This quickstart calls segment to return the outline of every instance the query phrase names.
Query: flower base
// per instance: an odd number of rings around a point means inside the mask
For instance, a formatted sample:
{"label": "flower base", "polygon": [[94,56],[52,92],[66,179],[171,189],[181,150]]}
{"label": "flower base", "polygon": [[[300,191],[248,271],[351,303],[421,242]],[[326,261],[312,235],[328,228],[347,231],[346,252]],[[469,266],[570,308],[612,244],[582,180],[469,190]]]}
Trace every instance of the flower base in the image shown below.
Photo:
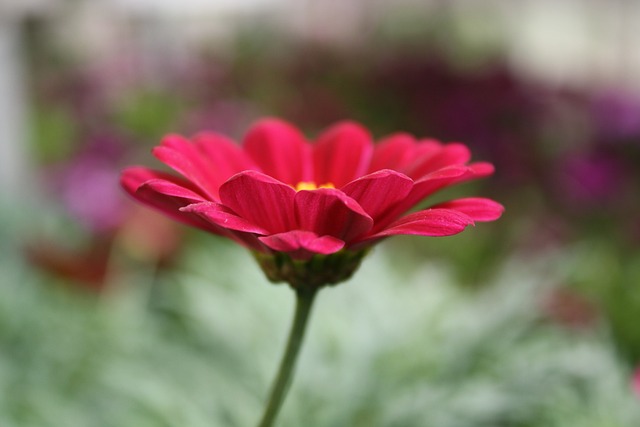
{"label": "flower base", "polygon": [[290,284],[296,290],[315,289],[325,286],[335,285],[349,279],[359,267],[361,262],[371,249],[365,249],[358,251],[345,250],[329,255],[315,255],[308,260],[297,260],[284,253],[267,254],[255,251],[253,255],[269,280],[274,283],[285,282]]}

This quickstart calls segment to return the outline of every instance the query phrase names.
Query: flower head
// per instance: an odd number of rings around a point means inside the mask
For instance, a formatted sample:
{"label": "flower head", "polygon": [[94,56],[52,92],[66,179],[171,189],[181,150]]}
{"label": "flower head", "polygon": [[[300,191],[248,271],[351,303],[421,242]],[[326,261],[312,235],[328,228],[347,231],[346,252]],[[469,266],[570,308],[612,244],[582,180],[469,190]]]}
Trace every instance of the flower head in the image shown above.
{"label": "flower head", "polygon": [[183,176],[179,176],[135,166],[124,171],[121,178],[122,185],[133,197],[186,224],[230,238],[252,250],[269,278],[274,281],[287,281],[293,286],[320,286],[345,280],[354,272],[367,249],[386,237],[401,234],[444,236],[457,234],[477,221],[493,221],[501,215],[503,206],[486,198],[464,198],[437,204],[426,209],[410,212],[417,204],[437,191],[449,186],[489,175],[494,171],[489,163],[470,163],[469,148],[459,143],[443,144],[435,140],[418,140],[405,133],[392,134],[375,145],[368,131],[355,122],[340,122],[320,134],[315,143],[309,143],[298,129],[279,119],[263,119],[251,128],[240,146],[228,138],[217,133],[199,133],[190,140],[177,135],[168,135],[153,151],[155,156]]}

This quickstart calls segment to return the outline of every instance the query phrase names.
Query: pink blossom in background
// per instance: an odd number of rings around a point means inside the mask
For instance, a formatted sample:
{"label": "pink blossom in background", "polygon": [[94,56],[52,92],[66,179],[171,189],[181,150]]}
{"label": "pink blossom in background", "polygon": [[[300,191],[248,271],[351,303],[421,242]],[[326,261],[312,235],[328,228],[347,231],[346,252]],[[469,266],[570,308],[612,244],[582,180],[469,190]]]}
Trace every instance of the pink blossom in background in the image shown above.
{"label": "pink blossom in background", "polygon": [[635,140],[640,142],[640,95],[621,90],[607,90],[595,96],[592,102],[591,108],[595,123],[595,130],[599,139],[604,140],[603,142],[618,141],[622,141],[635,138]]}
{"label": "pink blossom in background", "polygon": [[59,166],[52,182],[54,188],[58,193],[68,212],[83,225],[93,232],[101,233],[108,232],[119,226],[131,208],[126,199],[122,197],[117,188],[119,166],[126,155],[126,143],[117,136],[104,134],[93,138],[74,156],[64,164]]}
{"label": "pink blossom in background", "polygon": [[595,151],[584,153],[570,153],[560,165],[559,188],[563,190],[562,198],[576,208],[595,207],[600,207],[619,199],[625,188],[628,180],[625,174],[625,165],[618,157],[602,152]]}

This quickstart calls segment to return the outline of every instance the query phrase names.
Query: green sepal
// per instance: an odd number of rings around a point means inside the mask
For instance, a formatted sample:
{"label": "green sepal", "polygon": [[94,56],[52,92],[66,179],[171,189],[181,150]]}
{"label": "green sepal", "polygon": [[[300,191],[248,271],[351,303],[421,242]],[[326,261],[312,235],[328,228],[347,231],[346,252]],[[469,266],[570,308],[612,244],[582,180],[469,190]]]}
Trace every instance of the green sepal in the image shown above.
{"label": "green sepal", "polygon": [[301,290],[308,289],[315,289],[325,286],[332,286],[347,280],[352,276],[359,267],[362,260],[369,252],[370,248],[357,251],[344,250],[330,255],[315,255],[307,260],[292,259],[287,253],[272,253],[252,252],[255,258],[269,280],[274,283],[287,282],[295,289]]}

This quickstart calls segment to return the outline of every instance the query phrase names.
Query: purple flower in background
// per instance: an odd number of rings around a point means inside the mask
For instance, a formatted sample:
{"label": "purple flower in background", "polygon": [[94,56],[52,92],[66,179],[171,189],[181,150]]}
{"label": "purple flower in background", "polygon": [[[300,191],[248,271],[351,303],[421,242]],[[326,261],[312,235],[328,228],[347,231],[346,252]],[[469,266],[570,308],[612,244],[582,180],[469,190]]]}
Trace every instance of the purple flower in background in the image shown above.
{"label": "purple flower in background", "polygon": [[117,137],[112,135],[101,135],[91,139],[86,146],[81,149],[79,153],[56,171],[54,179],[54,186],[68,212],[90,230],[99,233],[108,232],[120,225],[124,218],[130,205],[122,196],[118,188],[120,163],[125,155],[125,143]]}
{"label": "purple flower in background", "polygon": [[573,153],[569,155],[561,162],[560,171],[559,187],[561,191],[560,198],[570,205],[579,208],[591,207],[590,208],[602,207],[604,203],[609,205],[621,196],[625,187],[625,169],[619,158],[598,151],[583,153]]}
{"label": "purple flower in background", "polygon": [[592,102],[592,114],[594,118],[595,131],[599,139],[607,141],[616,141],[632,139],[640,140],[640,95],[632,94],[628,92],[618,91],[607,91],[596,95]]}
{"label": "purple flower in background", "polygon": [[[632,223],[638,209],[637,196],[637,166],[640,156],[640,99],[624,92],[597,91],[589,93],[567,92],[560,93],[564,112],[558,110],[548,125],[549,135],[546,151],[541,151],[541,159],[555,168],[555,172],[547,175],[544,186],[545,194],[552,196],[558,207],[576,219],[593,219],[594,214],[611,218],[614,214],[616,221],[606,221],[613,226]],[[578,221],[584,225],[591,222]],[[629,237],[634,233],[624,233]]]}

